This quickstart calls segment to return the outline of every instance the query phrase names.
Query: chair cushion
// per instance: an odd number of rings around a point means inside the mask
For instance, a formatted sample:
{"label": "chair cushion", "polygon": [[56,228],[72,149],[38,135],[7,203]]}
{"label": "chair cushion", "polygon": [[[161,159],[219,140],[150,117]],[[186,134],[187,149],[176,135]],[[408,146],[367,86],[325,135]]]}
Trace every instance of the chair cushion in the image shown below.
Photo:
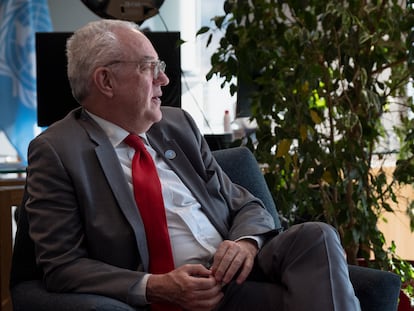
{"label": "chair cushion", "polygon": [[35,280],[31,281],[25,281],[18,284],[14,287],[11,293],[12,294],[13,308],[14,311],[58,311],[136,311],[142,309],[136,309],[120,301],[107,297],[98,295],[90,294],[62,293],[53,293],[46,291],[41,280]]}
{"label": "chair cushion", "polygon": [[359,299],[363,311],[369,311],[388,310],[393,311],[397,310],[398,300],[400,292],[401,281],[399,276],[393,273],[370,268],[352,265],[349,265],[350,278],[354,288],[356,295]]}

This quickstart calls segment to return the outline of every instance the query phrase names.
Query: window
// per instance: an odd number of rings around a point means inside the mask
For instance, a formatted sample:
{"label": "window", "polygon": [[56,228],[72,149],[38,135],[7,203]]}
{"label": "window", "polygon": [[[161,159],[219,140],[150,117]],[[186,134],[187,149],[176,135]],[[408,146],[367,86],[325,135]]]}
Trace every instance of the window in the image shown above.
{"label": "window", "polygon": [[223,119],[225,110],[230,110],[231,120],[234,116],[236,96],[231,97],[228,88],[221,89],[220,82],[216,77],[206,82],[205,76],[210,68],[210,58],[216,47],[219,39],[215,36],[210,46],[206,49],[206,42],[207,36],[202,36],[196,37],[196,33],[201,27],[210,25],[212,17],[224,14],[223,7],[224,0],[211,0],[207,1],[199,0],[171,0],[165,1],[160,10],[160,14],[144,22],[141,26],[144,28],[148,28],[153,31],[180,31],[181,37],[185,42],[181,47],[182,85],[182,107],[192,115],[200,129],[204,133],[208,133],[219,134],[223,132]]}

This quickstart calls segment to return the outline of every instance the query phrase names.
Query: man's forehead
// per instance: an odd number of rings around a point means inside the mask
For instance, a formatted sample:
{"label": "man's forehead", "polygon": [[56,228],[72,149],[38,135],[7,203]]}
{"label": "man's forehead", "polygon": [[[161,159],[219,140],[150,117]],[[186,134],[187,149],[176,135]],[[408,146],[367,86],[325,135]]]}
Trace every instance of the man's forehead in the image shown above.
{"label": "man's forehead", "polygon": [[153,61],[158,59],[158,57],[149,55],[145,55],[142,57],[143,61]]}
{"label": "man's forehead", "polygon": [[141,59],[150,61],[157,60],[158,58],[157,54],[150,40],[141,32],[137,30],[133,30],[128,33],[124,33],[124,36],[122,40],[125,48],[128,48],[129,51],[135,54],[135,57],[139,57]]}

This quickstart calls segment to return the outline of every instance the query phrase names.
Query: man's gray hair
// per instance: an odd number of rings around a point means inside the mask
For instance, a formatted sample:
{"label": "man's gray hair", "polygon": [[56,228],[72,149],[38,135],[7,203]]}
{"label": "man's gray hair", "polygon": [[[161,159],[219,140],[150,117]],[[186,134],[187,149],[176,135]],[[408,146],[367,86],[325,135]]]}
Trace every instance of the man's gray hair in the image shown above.
{"label": "man's gray hair", "polygon": [[118,20],[98,20],[90,23],[76,31],[68,40],[66,46],[66,53],[68,62],[67,73],[74,98],[80,103],[84,98],[88,96],[90,88],[92,73],[97,67],[102,66],[118,59],[122,59],[123,54],[123,50],[115,32],[121,30],[139,30],[138,25],[131,22]]}

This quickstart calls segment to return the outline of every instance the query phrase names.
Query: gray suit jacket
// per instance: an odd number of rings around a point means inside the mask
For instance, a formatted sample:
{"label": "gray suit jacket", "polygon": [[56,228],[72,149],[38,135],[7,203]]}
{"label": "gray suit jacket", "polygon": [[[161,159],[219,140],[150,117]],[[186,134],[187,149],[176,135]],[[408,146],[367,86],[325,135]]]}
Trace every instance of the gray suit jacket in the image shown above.
{"label": "gray suit jacket", "polygon": [[[103,130],[80,108],[73,111],[62,120],[54,124],[31,142],[28,157],[27,189],[29,196],[26,206],[29,220],[31,237],[34,241],[37,261],[43,270],[46,285],[49,290],[95,293],[112,297],[136,305],[136,298],[131,289],[142,277],[148,268],[148,253],[143,225],[135,202],[113,147]],[[245,235],[253,235],[267,232],[274,227],[272,218],[264,209],[261,202],[242,188],[232,183],[219,167],[202,136],[190,116],[181,109],[163,107],[163,120],[154,125],[147,134],[150,143],[189,188],[202,205],[202,209],[224,239],[233,240]],[[177,155],[172,159],[165,157],[166,150],[173,150]]]}

